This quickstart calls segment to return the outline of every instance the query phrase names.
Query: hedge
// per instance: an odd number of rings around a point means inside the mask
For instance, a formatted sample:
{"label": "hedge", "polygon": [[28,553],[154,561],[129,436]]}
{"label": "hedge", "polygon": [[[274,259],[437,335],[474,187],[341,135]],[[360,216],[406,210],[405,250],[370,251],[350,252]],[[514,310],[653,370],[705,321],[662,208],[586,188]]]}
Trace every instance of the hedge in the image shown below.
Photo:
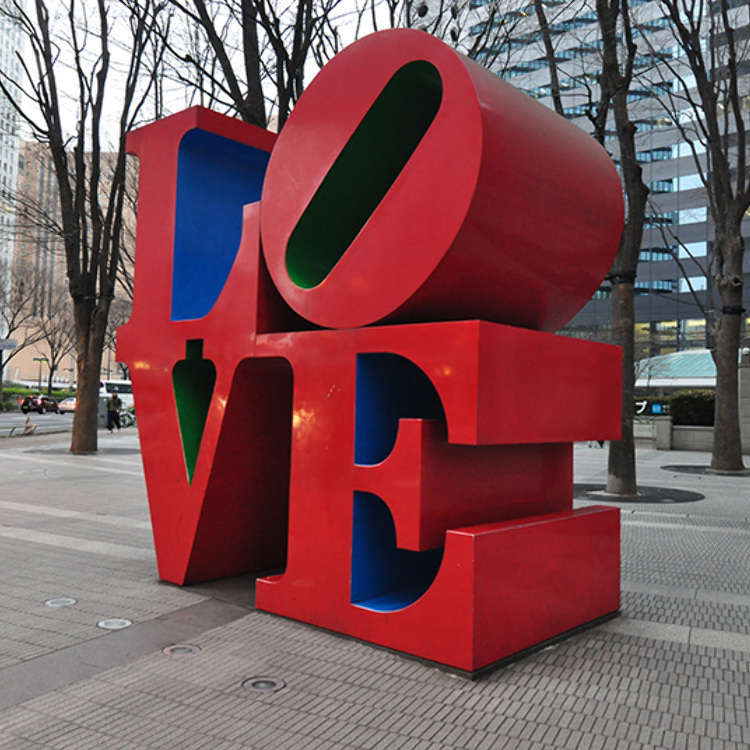
{"label": "hedge", "polygon": [[711,390],[676,391],[670,398],[670,408],[673,425],[708,426],[714,426],[714,411],[715,393]]}

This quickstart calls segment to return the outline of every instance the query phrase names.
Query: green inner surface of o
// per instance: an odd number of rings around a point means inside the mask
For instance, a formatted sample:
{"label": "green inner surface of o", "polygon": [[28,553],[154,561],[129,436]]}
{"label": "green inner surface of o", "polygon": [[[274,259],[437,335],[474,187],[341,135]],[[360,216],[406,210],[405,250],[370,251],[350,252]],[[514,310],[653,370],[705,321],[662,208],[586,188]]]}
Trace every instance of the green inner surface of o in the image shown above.
{"label": "green inner surface of o", "polygon": [[288,241],[286,252],[286,266],[290,278],[298,287],[311,288],[322,282],[346,251],[404,167],[437,114],[442,98],[442,82],[437,69],[430,63],[420,60],[403,65],[390,79],[342,150],[299,220]]}
{"label": "green inner surface of o", "polygon": [[203,340],[189,340],[186,345],[186,358],[180,361],[174,366],[172,376],[184,454],[189,481],[192,480],[216,378],[216,370],[213,362],[202,358]]}

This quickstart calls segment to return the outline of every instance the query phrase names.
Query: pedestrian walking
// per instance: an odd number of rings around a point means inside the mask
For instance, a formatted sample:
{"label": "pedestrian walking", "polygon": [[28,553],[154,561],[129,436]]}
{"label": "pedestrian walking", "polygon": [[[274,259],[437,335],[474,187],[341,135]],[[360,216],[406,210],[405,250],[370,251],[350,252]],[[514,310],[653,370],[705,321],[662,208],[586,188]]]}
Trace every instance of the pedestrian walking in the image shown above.
{"label": "pedestrian walking", "polygon": [[109,431],[112,432],[114,427],[117,426],[118,432],[121,428],[120,421],[120,410],[122,406],[122,402],[117,393],[113,393],[107,404],[107,426]]}

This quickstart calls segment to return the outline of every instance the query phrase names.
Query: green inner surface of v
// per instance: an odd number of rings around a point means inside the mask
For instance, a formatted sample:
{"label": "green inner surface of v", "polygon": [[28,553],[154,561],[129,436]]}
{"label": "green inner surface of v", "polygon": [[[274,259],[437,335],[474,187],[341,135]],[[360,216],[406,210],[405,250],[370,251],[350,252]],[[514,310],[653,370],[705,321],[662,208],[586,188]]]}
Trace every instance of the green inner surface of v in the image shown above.
{"label": "green inner surface of v", "polygon": [[216,369],[212,361],[203,358],[203,340],[187,340],[185,359],[177,362],[173,369],[172,377],[183,448],[188,478],[192,482],[208,411],[216,379]]}

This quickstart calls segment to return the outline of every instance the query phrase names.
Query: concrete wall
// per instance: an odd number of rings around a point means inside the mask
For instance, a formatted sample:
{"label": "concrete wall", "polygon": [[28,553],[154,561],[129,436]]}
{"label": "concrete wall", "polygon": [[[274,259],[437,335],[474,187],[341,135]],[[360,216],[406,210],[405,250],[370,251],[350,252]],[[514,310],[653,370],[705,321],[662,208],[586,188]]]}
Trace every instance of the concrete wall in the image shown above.
{"label": "concrete wall", "polygon": [[750,354],[743,354],[742,361],[738,369],[739,381],[739,401],[740,419],[743,453],[750,453]]}
{"label": "concrete wall", "polygon": [[[636,437],[648,438],[649,428],[657,450],[681,450],[712,451],[713,443],[713,427],[687,426],[677,426],[671,425],[671,417],[657,417],[652,420],[650,426],[647,422],[639,425],[636,431]],[[750,355],[744,355],[738,371],[739,377],[740,421],[742,440],[742,449],[744,454],[750,454]]]}
{"label": "concrete wall", "polygon": [[676,450],[690,450],[711,452],[713,447],[713,427],[693,426],[672,426],[671,449]]}
{"label": "concrete wall", "polygon": [[634,421],[633,429],[634,431],[634,438],[637,440],[651,440],[654,438],[653,429],[653,420],[649,419],[650,420],[638,420]]}

